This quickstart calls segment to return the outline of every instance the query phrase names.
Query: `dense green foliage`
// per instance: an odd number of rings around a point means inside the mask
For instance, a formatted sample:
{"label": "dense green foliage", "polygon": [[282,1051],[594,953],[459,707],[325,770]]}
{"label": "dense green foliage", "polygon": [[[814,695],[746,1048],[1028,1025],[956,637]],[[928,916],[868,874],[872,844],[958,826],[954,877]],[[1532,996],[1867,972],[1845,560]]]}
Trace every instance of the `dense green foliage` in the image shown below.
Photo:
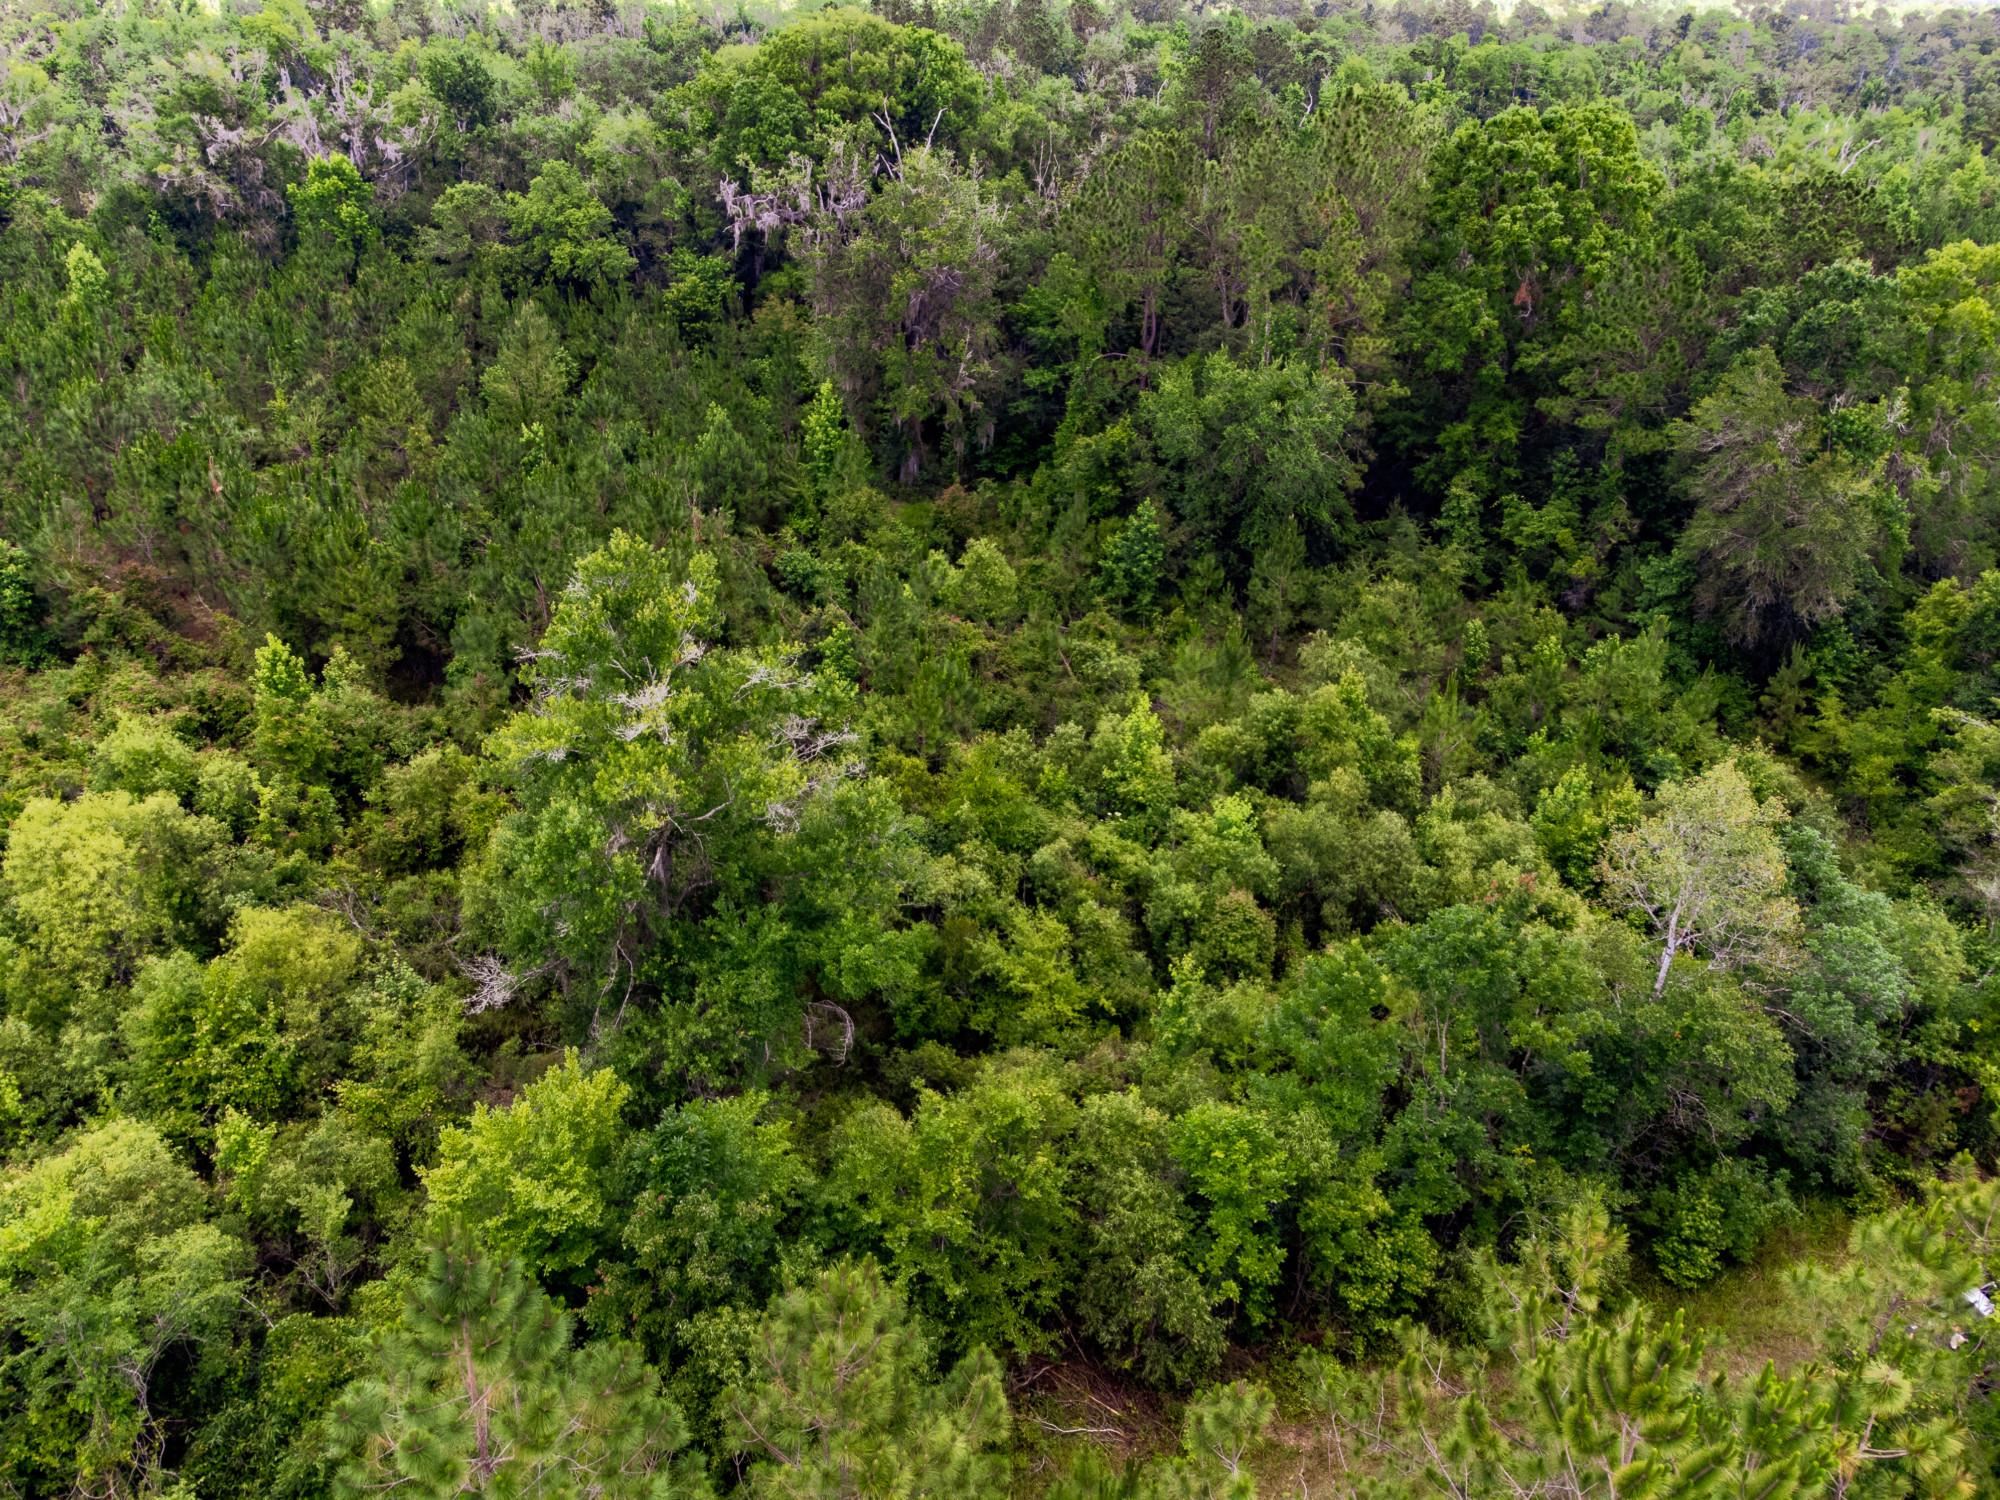
{"label": "dense green foliage", "polygon": [[[1993,1275],[2000,986],[2000,14],[1381,5],[1211,11],[1082,0],[906,0],[727,20],[648,1],[461,6],[418,0],[35,0],[0,17],[0,1496],[260,1496],[1252,1497],[1279,1406],[1336,1493],[1468,1496],[1963,1496],[2000,1488],[2000,1373],[1965,1293]],[[1788,1363],[1735,1371],[1661,1298],[1718,1282],[1796,1223],[1855,1218]],[[1172,1409],[1178,1449],[1101,1454],[1050,1396],[1058,1370]]]}

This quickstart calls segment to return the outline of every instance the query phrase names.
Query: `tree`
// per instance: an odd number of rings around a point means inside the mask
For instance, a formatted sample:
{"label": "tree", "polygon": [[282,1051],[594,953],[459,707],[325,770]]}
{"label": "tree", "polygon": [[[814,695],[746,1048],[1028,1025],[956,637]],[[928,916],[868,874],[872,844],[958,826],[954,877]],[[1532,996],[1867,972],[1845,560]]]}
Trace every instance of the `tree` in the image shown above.
{"label": "tree", "polygon": [[[1447,1483],[1456,1493],[1509,1496],[1555,1493],[1586,1500],[1628,1495],[1703,1493],[1702,1485],[1755,1483],[1758,1495],[1804,1499],[1830,1478],[1830,1450],[1801,1429],[1807,1392],[1771,1378],[1753,1391],[1740,1409],[1723,1408],[1706,1422],[1699,1401],[1703,1341],[1687,1332],[1682,1314],[1659,1326],[1638,1310],[1612,1324],[1587,1323],[1571,1336],[1549,1345],[1520,1371],[1529,1397],[1518,1408],[1531,1427],[1517,1438],[1502,1423],[1514,1410],[1495,1411],[1483,1394],[1461,1402],[1447,1431],[1424,1439]],[[1420,1378],[1413,1361],[1402,1377],[1413,1387]]]}
{"label": "tree", "polygon": [[1114,315],[1137,303],[1139,351],[1149,359],[1159,351],[1163,328],[1163,301],[1187,237],[1187,206],[1200,165],[1191,141],[1179,131],[1148,131],[1138,134],[1091,172],[1070,213],[1082,243],[1083,259],[1104,286]]}
{"label": "tree", "polygon": [[[1992,244],[1960,240],[1898,268],[1894,278],[1895,314],[1870,319],[1881,383],[1896,382],[1890,393],[1898,452],[1890,470],[1908,512],[1913,553],[1930,569],[1964,576],[1978,566],[1989,566],[1995,546],[1991,520],[1978,498],[1989,490],[2000,445],[2000,418],[1978,397],[2000,369],[2000,254]],[[1900,410],[1903,386],[1908,390],[1908,410]]]}
{"label": "tree", "polygon": [[1174,111],[1196,123],[1203,155],[1212,158],[1218,149],[1218,133],[1231,116],[1249,107],[1254,97],[1254,58],[1245,40],[1246,27],[1224,20],[1193,33],[1174,36],[1165,69],[1169,82],[1169,97]]}
{"label": "tree", "polygon": [[992,430],[987,408],[998,336],[999,211],[977,171],[961,171],[944,149],[914,145],[898,154],[889,179],[856,218],[851,231],[836,222],[815,231],[806,257],[812,272],[814,310],[830,341],[833,371],[852,414],[896,433],[904,482],[915,481],[929,457],[928,425],[940,424],[955,463]]}
{"label": "tree", "polygon": [[691,1320],[722,1306],[759,1306],[772,1293],[801,1198],[812,1180],[786,1119],[766,1119],[774,1110],[768,1097],[753,1093],[729,1099],[695,1099],[678,1106],[631,1148],[633,1203],[621,1237],[621,1251],[592,1297],[588,1314],[598,1326],[629,1328],[643,1335],[650,1349],[680,1345]]}
{"label": "tree", "polygon": [[197,1369],[224,1363],[248,1268],[247,1246],[205,1219],[202,1183],[169,1150],[157,1130],[133,1120],[113,1119],[75,1136],[64,1149],[33,1166],[0,1174],[0,1407],[11,1413],[0,1429],[0,1480],[29,1494],[70,1490],[134,1494],[156,1482],[170,1436],[156,1403],[156,1376],[170,1355]]}
{"label": "tree", "polygon": [[614,237],[612,214],[584,181],[575,167],[566,162],[550,161],[530,183],[527,193],[508,195],[507,216],[515,269],[529,283],[548,281],[584,292],[608,288],[628,276],[636,264],[630,252]]}
{"label": "tree", "polygon": [[366,1235],[386,1217],[401,1197],[398,1166],[391,1140],[362,1129],[359,1122],[339,1110],[329,1111],[311,1125],[261,1126],[239,1111],[225,1112],[216,1129],[215,1159],[218,1177],[226,1177],[229,1200],[244,1212],[264,1243],[279,1243],[291,1250],[298,1277],[326,1306],[337,1309],[367,1255]]}
{"label": "tree", "polygon": [[1663,994],[1675,956],[1700,951],[1723,969],[1747,964],[1784,965],[1797,935],[1800,910],[1785,890],[1788,869],[1776,831],[1788,817],[1784,803],[1774,796],[1759,800],[1734,760],[1719,763],[1698,777],[1666,784],[1655,797],[1653,813],[1635,827],[1618,831],[1608,841],[1598,869],[1610,892],[1631,910],[1643,915],[1661,945],[1653,995]]}
{"label": "tree", "polygon": [[975,537],[968,543],[943,592],[946,600],[969,618],[999,627],[1009,624],[1017,612],[1019,578],[997,543],[985,537]]}
{"label": "tree", "polygon": [[142,798],[157,792],[168,792],[184,804],[192,800],[200,772],[194,749],[175,733],[170,723],[157,719],[122,713],[113,728],[98,744],[92,758],[92,784],[99,790],[120,790]]}
{"label": "tree", "polygon": [[328,913],[304,907],[281,910],[249,909],[236,915],[224,954],[203,966],[183,952],[154,960],[137,977],[123,1028],[132,1052],[132,1094],[177,1140],[206,1142],[216,1119],[227,1109],[241,1109],[262,1123],[293,1118],[307,1101],[316,1101],[348,1071],[348,1054],[360,1022],[354,995],[363,950],[357,936]]}
{"label": "tree", "polygon": [[1158,509],[1150,498],[1142,501],[1116,529],[1099,562],[1098,587],[1104,598],[1129,616],[1144,619],[1152,612],[1162,583],[1166,551],[1164,533]]}
{"label": "tree", "polygon": [[1894,554],[1907,527],[1898,499],[1881,482],[1881,453],[1887,442],[1870,412],[1851,408],[1824,418],[1814,403],[1785,394],[1781,369],[1768,349],[1760,348],[1733,365],[1717,387],[1674,429],[1681,454],[1691,462],[1697,506],[1679,543],[1698,568],[1697,601],[1740,643],[1803,632],[1838,615],[1868,579],[1874,560]]}
{"label": "tree", "polygon": [[1098,721],[1090,741],[1086,785],[1096,810],[1105,816],[1131,819],[1151,825],[1164,823],[1175,795],[1176,761],[1166,745],[1165,728],[1147,697],[1135,694],[1125,713],[1105,712]]}
{"label": "tree", "polygon": [[946,145],[972,133],[986,87],[956,42],[934,30],[895,24],[859,8],[835,7],[778,28],[753,49],[725,50],[700,75],[692,90],[714,114],[717,171],[728,174],[782,166],[794,152],[821,159],[832,142],[853,126],[885,127],[905,149],[927,140]]}
{"label": "tree", "polygon": [[755,515],[758,493],[764,489],[762,467],[752,446],[736,426],[728,411],[712,401],[705,411],[703,428],[685,456],[683,465],[693,534],[700,536],[702,511],[706,509],[727,526],[733,515]]}
{"label": "tree", "polygon": [[1748,1262],[1774,1226],[1790,1216],[1793,1206],[1780,1173],[1776,1181],[1754,1164],[1735,1158],[1723,1158],[1701,1173],[1684,1172],[1671,1188],[1658,1195],[1660,1231],[1652,1246],[1653,1259],[1663,1278],[1676,1286],[1691,1288],[1706,1284],[1718,1274],[1726,1260]]}
{"label": "tree", "polygon": [[838,1264],[774,1300],[752,1337],[747,1374],[724,1398],[732,1438],[748,1462],[750,1493],[762,1500],[862,1500],[887,1495],[981,1500],[1006,1494],[1006,1459],[996,1450],[1009,1433],[1009,1416],[997,1362],[981,1347],[970,1351],[942,1380],[932,1372],[930,1352],[897,1297],[870,1263]]}
{"label": "tree", "polygon": [[361,666],[343,645],[335,644],[316,684],[295,649],[269,634],[254,656],[252,679],[253,699],[252,750],[260,768],[288,779],[300,794],[352,805],[380,773],[388,730],[383,700],[365,683]]}
{"label": "tree", "polygon": [[1194,1216],[1177,1181],[1169,1117],[1131,1093],[1098,1095],[1082,1104],[1072,1148],[1075,1159],[1072,1170],[1086,1252],[1079,1256],[1076,1302],[1085,1332],[1121,1366],[1134,1369],[1150,1384],[1186,1385],[1211,1373],[1224,1352],[1226,1327],[1214,1310],[1215,1298],[1194,1264]]}
{"label": "tree", "polygon": [[330,1422],[338,1495],[358,1498],[387,1490],[431,1500],[474,1494],[496,1498],[554,1496],[582,1500],[668,1500],[707,1493],[698,1475],[672,1463],[687,1436],[680,1412],[659,1392],[657,1376],[632,1345],[604,1340],[573,1348],[570,1319],[515,1263],[487,1260],[459,1245],[433,1247],[426,1267],[413,1278],[396,1317],[373,1333],[365,1374],[342,1394]]}
{"label": "tree", "polygon": [[[1594,1050],[1610,1065],[1597,1097],[1607,1133],[1621,1155],[1643,1156],[1660,1148],[1662,1140],[1676,1142],[1697,1161],[1708,1154],[1738,1149],[1762,1126],[1781,1119],[1798,1094],[1799,1061],[1773,1013],[1778,1008],[1725,969],[1712,966],[1618,1011],[1619,1026]],[[1690,1171],[1687,1184],[1697,1202],[1702,1197]],[[1636,954],[1631,976],[1637,979],[1645,959]]]}
{"label": "tree", "polygon": [[507,1257],[525,1257],[542,1276],[566,1276],[587,1270],[615,1233],[615,1180],[625,1139],[619,1113],[630,1091],[608,1068],[586,1074],[573,1049],[560,1064],[530,1086],[505,1110],[477,1105],[469,1124],[444,1131],[437,1164],[424,1173],[433,1220],[443,1225],[462,1224],[480,1247]]}
{"label": "tree", "polygon": [[490,412],[501,425],[502,434],[528,430],[533,424],[547,424],[560,417],[577,369],[547,313],[537,302],[525,301],[518,308],[494,358],[480,377],[480,389]]}
{"label": "tree", "polygon": [[113,984],[129,983],[144,958],[173,945],[200,947],[213,916],[207,906],[226,833],[214,820],[190,815],[165,791],[141,799],[121,790],[88,794],[70,803],[38,798],[28,801],[11,825],[0,877],[20,933],[13,984],[19,994],[18,1011],[56,1030],[75,1003]]}
{"label": "tree", "polygon": [[1247,588],[1247,618],[1253,631],[1266,637],[1266,651],[1275,654],[1280,638],[1291,629],[1309,584],[1304,539],[1295,518],[1288,516],[1272,530],[1257,549]]}
{"label": "tree", "polygon": [[490,968],[480,1005],[505,1004],[528,971],[551,973],[594,1005],[615,996],[620,1012],[645,974],[651,936],[712,880],[714,848],[763,829],[779,835],[796,826],[805,805],[850,772],[843,718],[853,689],[836,674],[806,671],[789,648],[716,649],[711,642],[720,625],[715,560],[701,552],[681,561],[621,531],[580,564],[527,668],[534,701],[491,736],[486,752],[514,781],[519,807],[495,829],[479,894],[502,948],[521,969]]}
{"label": "tree", "polygon": [[825,380],[820,383],[802,418],[802,462],[812,487],[812,498],[822,506],[835,497],[837,483],[843,476],[844,461],[853,450],[844,408],[832,380]]}
{"label": "tree", "polygon": [[1174,1123],[1172,1150],[1201,1208],[1201,1230],[1196,1241],[1196,1262],[1216,1303],[1240,1306],[1253,1326],[1264,1322],[1272,1312],[1271,1293],[1283,1268],[1284,1250],[1274,1213],[1292,1185],[1296,1168],[1290,1153],[1283,1150],[1269,1120],[1258,1111],[1229,1103],[1202,1102]]}
{"label": "tree", "polygon": [[863,1106],[844,1122],[836,1138],[833,1180],[849,1211],[885,1250],[890,1272],[919,1308],[934,1317],[959,1349],[990,1343],[1025,1352],[1048,1344],[1042,1320],[1056,1310],[1064,1293],[1074,1227],[1065,1172],[1057,1149],[1071,1122],[1073,1106],[1048,1069],[1026,1066],[992,1069],[972,1087],[949,1097],[925,1090],[908,1120],[882,1101]]}
{"label": "tree", "polygon": [[1591,353],[1604,342],[1598,301],[1606,285],[1662,254],[1656,214],[1665,188],[1661,173],[1643,156],[1633,122],[1615,105],[1598,101],[1541,108],[1517,107],[1460,125],[1430,161],[1430,211],[1414,248],[1415,274],[1401,339],[1411,365],[1433,377],[1410,402],[1411,442],[1440,495],[1455,485],[1483,502],[1514,465],[1537,399],[1562,393],[1566,369],[1579,352]]}
{"label": "tree", "polygon": [[[1427,199],[1426,160],[1432,148],[1432,121],[1401,89],[1375,82],[1366,68],[1349,67],[1341,80],[1327,79],[1297,128],[1238,103],[1219,120],[1212,110],[1228,94],[1227,65],[1213,47],[1227,27],[1214,27],[1202,36],[1193,67],[1208,74],[1211,105],[1198,133],[1204,143],[1190,185],[1182,252],[1187,271],[1198,271],[1216,318],[1211,329],[1197,330],[1189,319],[1180,323],[1181,342],[1220,343],[1239,357],[1260,360],[1301,348],[1335,360],[1348,371],[1371,376],[1386,372],[1388,317],[1404,288],[1414,232]],[[1175,308],[1196,305],[1190,276],[1171,282]]]}
{"label": "tree", "polygon": [[448,186],[431,206],[430,223],[419,233],[418,248],[425,257],[462,273],[475,274],[490,269],[505,255],[503,244],[507,223],[507,204],[502,196],[484,183],[462,182]]}
{"label": "tree", "polygon": [[1156,388],[1141,395],[1138,423],[1150,442],[1158,468],[1160,493],[1177,522],[1187,556],[1218,555],[1233,583],[1246,584],[1257,557],[1295,525],[1309,553],[1324,558],[1348,533],[1352,519],[1348,491],[1354,473],[1346,445],[1355,408],[1352,393],[1338,370],[1316,369],[1297,359],[1246,368],[1221,353],[1183,361],[1162,373]]}
{"label": "tree", "polygon": [[[1977,1493],[1992,1461],[1991,1441],[1981,1421],[1994,1337],[1966,1294],[1987,1287],[2000,1241],[2000,1184],[1966,1172],[1963,1161],[1913,1201],[1856,1220],[1849,1232],[1846,1256],[1836,1264],[1800,1267],[1795,1287],[1801,1304],[1827,1309],[1820,1336],[1830,1364],[1838,1373],[1850,1439],[1843,1457],[1851,1469],[1865,1462],[1929,1485],[1928,1494]],[[1866,1395],[1896,1399],[1900,1408],[1878,1425],[1870,1424]]]}
{"label": "tree", "polygon": [[1257,1500],[1257,1484],[1245,1461],[1250,1450],[1271,1426],[1277,1406],[1266,1387],[1241,1380],[1209,1389],[1190,1402],[1182,1416],[1182,1453],[1149,1465],[1139,1475],[1138,1492],[1146,1500]]}
{"label": "tree", "polygon": [[43,608],[35,593],[26,553],[11,540],[0,539],[0,661],[12,665],[33,667],[41,664],[49,654],[50,642],[43,624]]}
{"label": "tree", "polygon": [[305,181],[287,188],[301,244],[317,254],[328,254],[351,263],[377,236],[368,206],[369,193],[353,163],[344,155],[336,154],[309,162]]}
{"label": "tree", "polygon": [[493,123],[496,109],[496,84],[486,61],[467,45],[440,42],[425,49],[420,67],[424,82],[430,91],[446,108],[461,131],[475,130]]}
{"label": "tree", "polygon": [[1277,882],[1278,869],[1264,848],[1251,801],[1238,793],[1219,797],[1201,814],[1175,808],[1169,817],[1167,841],[1155,856],[1145,912],[1147,927],[1168,960],[1188,958],[1197,973],[1211,973],[1220,978],[1267,978],[1274,954],[1275,934],[1271,917],[1258,906],[1256,897],[1270,895]]}
{"label": "tree", "polygon": [[1533,1210],[1527,1228],[1506,1260],[1490,1250],[1479,1253],[1472,1263],[1481,1296],[1476,1306],[1490,1344],[1531,1357],[1577,1333],[1599,1317],[1606,1293],[1617,1284],[1627,1267],[1627,1235],[1612,1222],[1602,1191],[1586,1184],[1561,1211]]}
{"label": "tree", "polygon": [[[1349,1462],[1363,1458],[1410,1486],[1477,1500],[1520,1500],[1539,1495],[1591,1500],[1636,1496],[1756,1495],[1793,1500],[1884,1484],[1888,1492],[1940,1497],[1972,1494],[1966,1429],[1956,1411],[1939,1414],[1934,1403],[1969,1364],[1953,1358],[1936,1301],[1919,1312],[1907,1300],[1841,1351],[1783,1374],[1767,1363],[1761,1372],[1736,1378],[1709,1367],[1706,1338],[1679,1313],[1663,1320],[1635,1303],[1607,1316],[1597,1310],[1624,1244],[1588,1191],[1564,1215],[1535,1217],[1514,1265],[1483,1257],[1480,1296],[1503,1365],[1489,1370],[1414,1334],[1399,1368],[1384,1382],[1350,1378],[1316,1361],[1333,1436]],[[1855,1258],[1846,1280],[1876,1280],[1887,1267],[1881,1256]],[[1926,1379],[1940,1365],[1956,1366],[1937,1385]],[[1907,1263],[1896,1267],[1895,1280],[1909,1285]]]}
{"label": "tree", "polygon": [[1299,149],[1311,180],[1325,185],[1320,196],[1301,205],[1307,217],[1307,248],[1300,256],[1312,277],[1306,343],[1331,353],[1346,368],[1366,379],[1389,367],[1396,309],[1406,292],[1428,191],[1428,175],[1438,133],[1435,113],[1413,107],[1403,90],[1351,65],[1323,86]]}

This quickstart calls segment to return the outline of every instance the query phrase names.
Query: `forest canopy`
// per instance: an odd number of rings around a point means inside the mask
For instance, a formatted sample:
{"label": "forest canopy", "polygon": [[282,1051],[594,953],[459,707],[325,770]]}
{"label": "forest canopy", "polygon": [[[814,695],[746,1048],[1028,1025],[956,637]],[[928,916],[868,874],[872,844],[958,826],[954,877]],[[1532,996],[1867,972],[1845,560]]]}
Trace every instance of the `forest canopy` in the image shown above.
{"label": "forest canopy", "polygon": [[276,1500],[329,1496],[1254,1498],[1971,1496],[1999,1486],[2000,762],[2000,10],[1256,1],[922,0],[732,12],[642,0],[24,0],[0,15],[0,1496]]}

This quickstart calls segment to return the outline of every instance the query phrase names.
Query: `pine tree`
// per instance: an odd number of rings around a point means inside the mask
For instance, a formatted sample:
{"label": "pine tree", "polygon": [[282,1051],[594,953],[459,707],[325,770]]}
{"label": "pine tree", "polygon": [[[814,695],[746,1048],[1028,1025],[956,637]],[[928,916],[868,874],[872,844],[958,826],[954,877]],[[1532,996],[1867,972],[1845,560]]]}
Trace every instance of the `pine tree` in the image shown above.
{"label": "pine tree", "polygon": [[941,1380],[933,1376],[927,1344],[872,1263],[836,1265],[776,1300],[758,1326],[752,1342],[750,1374],[723,1398],[740,1447],[750,1461],[749,1493],[759,1500],[853,1500],[877,1496],[971,1500],[1005,1494],[1006,1458],[995,1450],[1008,1434],[1009,1418],[997,1361],[983,1348],[975,1349]]}
{"label": "pine tree", "polygon": [[1199,169],[1199,160],[1187,135],[1173,131],[1149,131],[1136,136],[1094,170],[1075,200],[1070,219],[1080,239],[1086,264],[1095,268],[1103,286],[1120,311],[1136,302],[1139,351],[1149,359],[1158,351],[1162,330],[1162,304],[1189,233],[1187,208]]}
{"label": "pine tree", "polygon": [[348,1388],[330,1419],[339,1495],[356,1497],[389,1491],[429,1500],[464,1496],[662,1500],[705,1493],[704,1483],[669,1462],[687,1438],[680,1412],[659,1392],[658,1377],[632,1346],[615,1340],[574,1348],[570,1317],[528,1278],[518,1263],[485,1260],[454,1243],[433,1248],[426,1271],[409,1290],[398,1323],[378,1333],[373,1346],[374,1371]]}
{"label": "pine tree", "polygon": [[802,419],[802,456],[816,502],[823,504],[832,497],[850,442],[845,410],[831,380],[821,382]]}
{"label": "pine tree", "polygon": [[1269,1391],[1253,1382],[1238,1381],[1203,1392],[1187,1405],[1182,1424],[1182,1453],[1149,1466],[1139,1475],[1138,1493],[1142,1500],[1256,1500],[1258,1489],[1244,1459],[1275,1418],[1275,1403]]}

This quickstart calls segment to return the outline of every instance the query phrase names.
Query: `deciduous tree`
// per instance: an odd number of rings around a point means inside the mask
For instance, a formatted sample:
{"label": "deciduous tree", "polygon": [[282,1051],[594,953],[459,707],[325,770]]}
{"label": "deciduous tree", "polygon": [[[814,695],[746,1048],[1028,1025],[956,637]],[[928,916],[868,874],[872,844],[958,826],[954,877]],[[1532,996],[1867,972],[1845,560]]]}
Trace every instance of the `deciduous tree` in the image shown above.
{"label": "deciduous tree", "polygon": [[1600,876],[1617,898],[1645,919],[1660,944],[1653,994],[1664,992],[1675,956],[1700,952],[1721,967],[1785,964],[1798,934],[1799,911],[1786,889],[1787,866],[1776,831],[1788,814],[1782,801],[1773,796],[1759,800],[1735,762],[1725,761],[1696,777],[1662,786],[1648,818],[1611,836],[1599,865]]}

